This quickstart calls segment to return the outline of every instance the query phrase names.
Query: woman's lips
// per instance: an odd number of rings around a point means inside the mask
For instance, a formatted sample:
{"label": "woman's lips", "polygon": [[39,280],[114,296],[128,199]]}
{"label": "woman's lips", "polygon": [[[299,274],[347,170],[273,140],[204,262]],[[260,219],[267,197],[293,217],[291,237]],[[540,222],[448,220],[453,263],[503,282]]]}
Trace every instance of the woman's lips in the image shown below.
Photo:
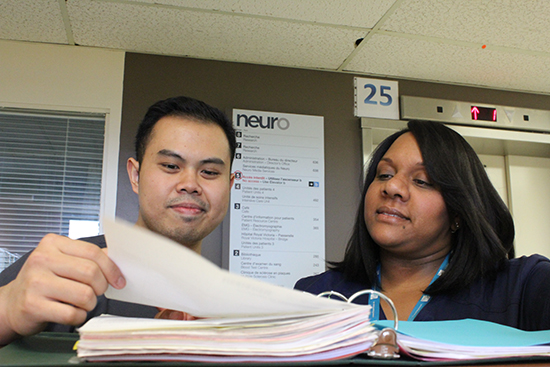
{"label": "woman's lips", "polygon": [[380,207],[376,212],[377,215],[381,215],[405,220],[409,220],[411,219],[398,210],[393,208],[385,207]]}

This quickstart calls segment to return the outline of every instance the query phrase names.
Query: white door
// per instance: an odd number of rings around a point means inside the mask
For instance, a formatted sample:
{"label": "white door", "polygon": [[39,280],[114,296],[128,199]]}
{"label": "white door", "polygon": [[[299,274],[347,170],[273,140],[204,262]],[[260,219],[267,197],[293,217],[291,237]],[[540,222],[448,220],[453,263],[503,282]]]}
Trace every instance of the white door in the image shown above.
{"label": "white door", "polygon": [[550,158],[517,156],[508,156],[510,202],[509,206],[515,221],[516,231],[516,237],[515,244],[517,257],[537,253],[550,258]]}

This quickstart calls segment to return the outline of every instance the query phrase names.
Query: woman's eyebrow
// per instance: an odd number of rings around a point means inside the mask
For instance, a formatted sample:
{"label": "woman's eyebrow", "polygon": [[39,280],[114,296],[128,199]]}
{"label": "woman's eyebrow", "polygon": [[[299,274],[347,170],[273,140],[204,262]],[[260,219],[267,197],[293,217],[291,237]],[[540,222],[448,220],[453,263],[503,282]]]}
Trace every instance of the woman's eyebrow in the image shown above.
{"label": "woman's eyebrow", "polygon": [[[379,160],[384,162],[392,164],[393,162],[394,161],[390,158],[388,157],[384,157]],[[425,167],[425,165],[423,161],[421,161],[415,164],[416,166],[420,166]]]}

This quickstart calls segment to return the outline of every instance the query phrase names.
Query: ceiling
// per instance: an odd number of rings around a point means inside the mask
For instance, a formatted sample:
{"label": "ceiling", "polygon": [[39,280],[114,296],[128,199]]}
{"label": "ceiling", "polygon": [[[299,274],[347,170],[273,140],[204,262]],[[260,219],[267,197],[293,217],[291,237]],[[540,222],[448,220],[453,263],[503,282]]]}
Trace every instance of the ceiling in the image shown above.
{"label": "ceiling", "polygon": [[0,39],[98,47],[136,52],[332,71],[377,77],[399,78],[488,87],[498,89],[550,94],[550,1],[542,0],[198,0],[0,0]]}

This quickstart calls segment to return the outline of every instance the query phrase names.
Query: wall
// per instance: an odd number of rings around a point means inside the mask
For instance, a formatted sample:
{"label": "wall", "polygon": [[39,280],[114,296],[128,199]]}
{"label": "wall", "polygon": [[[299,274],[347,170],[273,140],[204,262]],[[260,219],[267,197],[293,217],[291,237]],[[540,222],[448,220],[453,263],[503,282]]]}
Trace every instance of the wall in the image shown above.
{"label": "wall", "polygon": [[115,212],[117,182],[118,156],[122,99],[122,88],[125,52],[78,47],[32,43],[0,41],[0,106],[72,111],[106,113],[108,119],[106,127],[105,155],[103,191],[105,195],[102,199],[102,214],[113,217]]}
{"label": "wall", "polygon": [[[353,75],[329,72],[183,58],[128,53],[126,59],[119,169],[119,182],[117,215],[132,221],[136,219],[137,199],[132,193],[125,172],[126,159],[133,154],[133,137],[140,121],[149,105],[161,99],[177,95],[186,95],[200,99],[230,113],[232,108],[237,108],[324,116],[325,120],[326,238],[326,260],[341,260],[351,230],[360,196],[362,156],[360,121],[353,114]],[[407,80],[400,80],[400,95],[407,95],[544,109],[550,107],[550,96],[510,92]],[[203,244],[203,255],[221,265],[221,251],[222,231],[219,227]]]}
{"label": "wall", "polygon": [[[126,172],[126,159],[133,154],[133,139],[137,125],[149,105],[160,99],[179,94],[186,94],[204,100],[229,112],[234,107],[300,113],[322,114],[333,123],[325,127],[326,144],[334,147],[343,137],[356,147],[360,146],[359,128],[349,102],[353,96],[352,84],[342,88],[340,74],[313,72],[320,88],[314,93],[309,92],[311,74],[301,70],[134,54],[128,54],[132,59],[127,65],[129,76],[124,78],[125,92],[130,91],[124,99],[124,132],[120,135],[124,57],[124,52],[91,48],[33,43],[0,41],[0,106],[109,113],[109,119],[106,134],[106,157],[104,213],[113,217],[116,208],[117,216],[134,222],[137,214],[137,198],[130,188]],[[353,182],[347,182],[333,192],[327,191],[327,207],[355,208],[361,182],[357,175]],[[217,229],[205,242],[205,256],[221,264],[221,230]],[[327,242],[343,243],[350,231],[340,229],[341,223],[333,223],[335,215],[327,215],[327,233],[335,233],[327,238]],[[338,177],[350,176],[342,164],[327,167],[335,177],[327,178],[327,186],[334,189]],[[339,91],[330,104],[319,110],[315,104],[315,98],[324,103],[325,90],[339,85]],[[360,153],[352,149],[338,155],[352,167],[360,166]],[[339,216],[346,218],[345,222],[351,226],[354,208]],[[340,256],[336,246],[329,246],[336,249],[334,254],[327,253],[332,260]],[[122,150],[118,155],[119,137]],[[330,149],[326,154],[335,154]],[[303,97],[294,98],[298,93]]]}
{"label": "wall", "polygon": [[[109,119],[106,134],[106,156],[104,214],[112,216],[116,208],[117,215],[134,222],[137,214],[137,198],[130,188],[126,172],[126,159],[133,154],[133,140],[137,126],[148,106],[160,99],[182,94],[201,99],[229,112],[233,108],[254,109],[281,112],[318,115],[325,116],[326,222],[327,260],[340,260],[351,229],[360,195],[360,174],[362,161],[360,121],[353,116],[353,75],[328,72],[129,53],[118,51],[69,46],[5,41],[0,41],[0,106],[36,108],[109,113]],[[550,96],[510,92],[407,80],[400,80],[400,94],[543,109],[550,109]],[[218,228],[204,243],[205,256],[221,265],[222,230]],[[120,156],[118,148],[120,134]]]}
{"label": "wall", "polygon": [[[359,122],[353,115],[353,84],[348,76],[340,74],[243,64],[135,54],[127,54],[124,87],[122,137],[128,137],[133,135],[148,106],[160,99],[177,95],[186,95],[200,99],[230,113],[232,108],[236,108],[317,115],[325,116],[325,149],[326,161],[326,226],[327,258],[334,259],[338,257],[338,244],[344,243],[349,234],[360,190],[360,179],[357,173],[361,164],[361,139]],[[133,154],[132,139],[121,139],[120,178],[117,215],[132,220],[136,219],[137,199],[133,196],[128,182],[123,180],[126,159]],[[203,244],[203,255],[221,265],[221,229],[217,229]],[[336,208],[338,212],[330,212]]]}

